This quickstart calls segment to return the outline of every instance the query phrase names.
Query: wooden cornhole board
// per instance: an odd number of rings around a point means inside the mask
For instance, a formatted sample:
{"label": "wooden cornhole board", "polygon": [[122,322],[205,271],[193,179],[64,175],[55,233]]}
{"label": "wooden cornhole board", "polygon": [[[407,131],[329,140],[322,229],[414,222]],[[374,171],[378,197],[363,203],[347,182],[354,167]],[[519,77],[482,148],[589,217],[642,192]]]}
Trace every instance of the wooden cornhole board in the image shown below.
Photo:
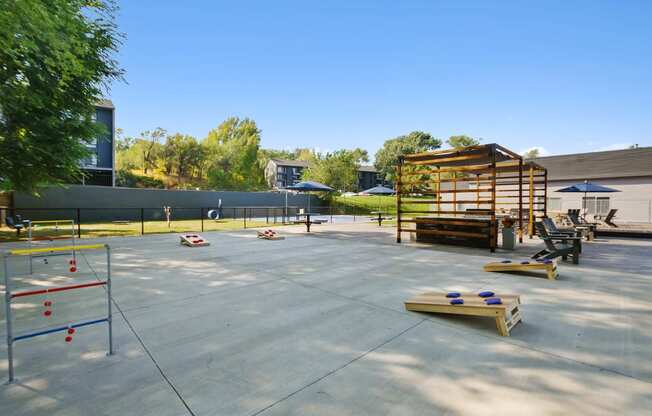
{"label": "wooden cornhole board", "polygon": [[443,313],[448,314],[482,316],[491,317],[495,318],[496,325],[499,333],[503,336],[508,336],[512,328],[521,321],[520,310],[519,311],[520,299],[518,295],[508,294],[495,294],[495,297],[499,297],[503,303],[499,305],[487,305],[481,297],[476,293],[461,293],[460,298],[464,300],[464,305],[450,305],[452,299],[446,297],[446,293],[432,292],[427,292],[416,296],[405,302],[405,306],[406,310],[418,312]]}
{"label": "wooden cornhole board", "polygon": [[191,247],[197,247],[208,246],[211,244],[198,234],[181,234],[180,237],[180,244],[185,245]]}
{"label": "wooden cornhole board", "polygon": [[557,261],[553,259],[546,263],[529,259],[527,264],[521,264],[525,261],[514,261],[510,263],[494,262],[484,265],[484,271],[491,272],[527,272],[539,270],[545,270],[549,280],[554,280],[558,277]]}
{"label": "wooden cornhole board", "polygon": [[283,237],[278,235],[275,231],[271,230],[268,230],[264,231],[258,231],[257,233],[257,237],[261,239],[270,240],[282,240],[285,238]]}

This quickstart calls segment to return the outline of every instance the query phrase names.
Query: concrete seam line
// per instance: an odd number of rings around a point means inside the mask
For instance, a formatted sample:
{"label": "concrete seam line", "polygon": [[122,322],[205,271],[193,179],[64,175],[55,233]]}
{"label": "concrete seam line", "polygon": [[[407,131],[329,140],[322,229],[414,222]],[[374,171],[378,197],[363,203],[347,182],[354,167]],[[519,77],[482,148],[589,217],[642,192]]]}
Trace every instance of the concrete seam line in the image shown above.
{"label": "concrete seam line", "polygon": [[506,337],[500,337],[500,338],[466,330],[460,328],[434,321],[430,318],[424,318],[428,323],[436,325],[442,325],[459,331],[465,333],[479,336],[497,341],[506,343],[515,347],[545,355],[561,360],[589,367],[602,371],[608,372],[628,378],[650,384],[652,384],[652,381],[647,380],[623,373],[613,369],[603,367],[593,364],[574,359],[550,352],[543,350],[519,344],[506,339],[501,339]]}
{"label": "concrete seam line", "polygon": [[345,368],[371,353],[393,341],[421,324],[427,320],[423,319],[418,322],[413,324],[407,328],[403,330],[369,350],[357,356],[340,366],[330,371],[298,389],[250,415],[252,416],[257,416],[284,401],[317,383]]}
{"label": "concrete seam line", "polygon": [[[140,344],[163,378],[187,410],[191,416],[196,416],[188,404],[174,385],[169,379],[148,348],[122,310],[120,306],[112,296],[111,300],[122,317],[129,328]],[[97,279],[99,279],[97,273],[93,267],[88,261],[84,254],[80,253],[91,270]]]}
{"label": "concrete seam line", "polygon": [[[652,384],[652,382],[647,380],[623,373],[616,370],[581,361],[543,350],[523,345],[513,342],[505,337],[490,336],[476,331],[464,329],[457,326],[435,320],[431,317],[427,317],[422,319],[432,325],[441,326],[458,331],[465,334],[469,334],[509,344],[515,347],[535,352],[562,360],[594,368],[603,371],[607,371],[625,377],[650,384]],[[413,314],[405,311],[400,311],[349,297],[311,285],[297,282],[287,277],[285,280],[304,287],[316,290],[361,304],[375,308],[392,312],[407,316],[413,316]]]}

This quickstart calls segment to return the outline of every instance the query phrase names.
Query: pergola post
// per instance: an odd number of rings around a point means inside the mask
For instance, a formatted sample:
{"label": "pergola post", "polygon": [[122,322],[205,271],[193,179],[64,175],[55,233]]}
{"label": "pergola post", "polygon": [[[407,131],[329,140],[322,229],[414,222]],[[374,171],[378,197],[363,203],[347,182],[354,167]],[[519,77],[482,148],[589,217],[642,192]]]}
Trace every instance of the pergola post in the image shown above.
{"label": "pergola post", "polygon": [[533,227],[534,219],[534,206],[533,208],[534,202],[534,169],[532,165],[530,165],[529,174],[529,213],[528,234],[531,239],[534,233],[534,225]]}
{"label": "pergola post", "polygon": [[491,184],[491,224],[492,222],[491,231],[492,234],[490,244],[490,251],[493,252],[495,251],[497,243],[497,233],[498,227],[496,223],[494,227],[496,219],[496,177],[497,173],[496,168],[496,146],[492,144],[491,149],[491,177],[492,175]]}
{"label": "pergola post", "polygon": [[523,243],[523,233],[524,235],[523,228],[523,161],[521,158],[519,161],[519,174],[518,183],[519,187],[518,192],[518,213],[519,219],[518,217],[519,237],[519,243]]}
{"label": "pergola post", "polygon": [[403,158],[399,158],[399,162],[397,166],[397,176],[396,191],[397,199],[396,197],[397,208],[396,213],[397,211],[397,229],[396,242],[401,244],[401,231],[402,227],[401,218],[401,207],[402,185],[402,170]]}

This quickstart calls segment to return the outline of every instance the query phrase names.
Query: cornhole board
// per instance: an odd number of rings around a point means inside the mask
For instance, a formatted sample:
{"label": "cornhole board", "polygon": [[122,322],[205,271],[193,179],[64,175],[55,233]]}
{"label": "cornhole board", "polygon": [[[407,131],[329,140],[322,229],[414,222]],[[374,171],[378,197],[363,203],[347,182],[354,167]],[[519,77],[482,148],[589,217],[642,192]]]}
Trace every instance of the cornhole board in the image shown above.
{"label": "cornhole board", "polygon": [[479,297],[477,293],[462,293],[459,298],[464,300],[464,305],[450,305],[452,299],[446,297],[446,293],[434,292],[428,292],[420,294],[405,302],[405,307],[408,311],[465,315],[494,317],[498,331],[503,336],[509,336],[511,329],[521,321],[521,317],[519,307],[520,303],[520,299],[519,295],[509,294],[497,294],[493,297],[499,297],[503,303],[499,305],[486,305],[483,298]]}
{"label": "cornhole board", "polygon": [[282,240],[285,238],[284,237],[277,235],[279,234],[272,230],[266,230],[264,231],[258,231],[257,234],[258,238],[268,240]]}
{"label": "cornhole board", "polygon": [[181,234],[180,237],[180,244],[185,245],[191,247],[197,247],[208,246],[211,244],[198,234]]}
{"label": "cornhole board", "polygon": [[[547,262],[538,261],[529,259],[531,260],[517,261],[514,261],[509,263],[495,262],[488,263],[484,265],[484,271],[491,272],[526,272],[540,270],[545,270],[549,280],[556,280],[558,275],[557,262],[556,260],[551,260]],[[527,261],[527,265],[523,263]]]}

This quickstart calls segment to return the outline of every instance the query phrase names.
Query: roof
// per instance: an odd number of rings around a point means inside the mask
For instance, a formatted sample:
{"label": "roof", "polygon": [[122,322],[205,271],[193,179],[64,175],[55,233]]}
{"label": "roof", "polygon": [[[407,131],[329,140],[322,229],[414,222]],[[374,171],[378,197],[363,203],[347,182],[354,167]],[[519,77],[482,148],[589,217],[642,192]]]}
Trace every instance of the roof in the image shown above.
{"label": "roof", "polygon": [[[308,161],[300,160],[271,159],[269,160],[274,163],[278,166],[301,167],[305,168],[309,166],[310,164]],[[361,172],[366,172],[377,173],[378,171],[374,166],[368,165],[360,165],[358,171]]]}
{"label": "roof", "polygon": [[476,166],[487,165],[493,162],[499,163],[507,161],[522,160],[521,156],[495,143],[486,144],[470,146],[457,149],[456,148],[440,150],[411,154],[403,156],[404,163],[408,165],[430,165],[438,167],[436,168],[447,167]]}
{"label": "roof", "polygon": [[275,159],[271,159],[271,161],[275,163],[278,166],[302,167],[308,167],[309,163],[307,161],[301,160],[291,160]]}
{"label": "roof", "polygon": [[96,102],[96,107],[104,108],[115,109],[115,108],[111,100],[105,99],[101,99]]}
{"label": "roof", "polygon": [[530,159],[548,169],[548,180],[576,180],[618,178],[652,176],[652,147],[641,147],[634,149],[582,153],[534,158]]}
{"label": "roof", "polygon": [[366,172],[377,173],[378,171],[374,166],[368,165],[360,165],[358,169],[359,172]]}

